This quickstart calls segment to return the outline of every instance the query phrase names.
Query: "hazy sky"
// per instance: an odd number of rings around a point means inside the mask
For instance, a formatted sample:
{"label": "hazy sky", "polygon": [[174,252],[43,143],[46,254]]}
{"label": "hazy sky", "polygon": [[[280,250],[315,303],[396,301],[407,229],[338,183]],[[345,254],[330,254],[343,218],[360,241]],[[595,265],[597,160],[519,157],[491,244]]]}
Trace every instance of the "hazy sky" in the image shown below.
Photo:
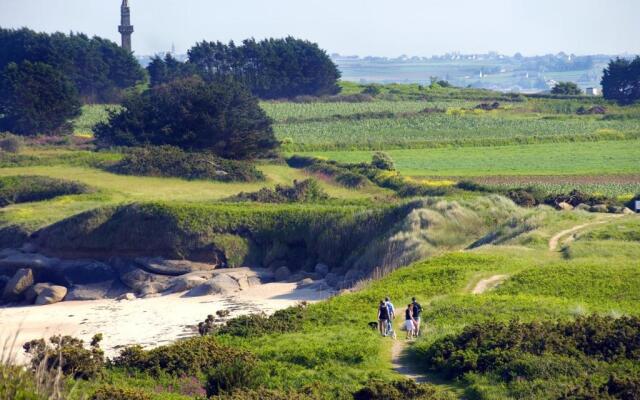
{"label": "hazy sky", "polygon": [[[184,52],[198,40],[239,40],[252,36],[257,39],[290,35],[314,41],[331,53],[392,56],[404,54],[424,56],[455,51],[474,53],[490,51],[512,54],[519,51],[526,55],[553,53],[561,51],[578,54],[595,53],[640,53],[640,0],[305,0],[129,0],[132,10],[132,21],[136,31],[133,37],[133,49],[138,55],[167,51],[174,42],[178,52]],[[40,31],[76,31],[119,40],[117,29],[121,0],[0,0],[0,27],[28,27]]]}

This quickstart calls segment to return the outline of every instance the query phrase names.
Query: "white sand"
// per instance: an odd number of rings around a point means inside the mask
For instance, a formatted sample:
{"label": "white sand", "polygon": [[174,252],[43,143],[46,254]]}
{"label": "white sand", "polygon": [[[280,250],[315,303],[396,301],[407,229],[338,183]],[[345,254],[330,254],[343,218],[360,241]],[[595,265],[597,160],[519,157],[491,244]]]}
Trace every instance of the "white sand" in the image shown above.
{"label": "white sand", "polygon": [[[183,337],[197,335],[197,323],[219,310],[229,310],[232,316],[262,312],[269,313],[294,305],[302,301],[315,302],[329,297],[332,293],[328,291],[318,291],[310,289],[297,289],[295,283],[272,283],[254,287],[229,296],[181,297],[181,294],[129,301],[104,300],[92,301],[69,301],[47,306],[36,306],[12,308],[0,308],[0,354],[18,354],[18,361],[23,361],[21,346],[27,341],[57,334],[70,335],[81,338],[88,344],[95,333],[102,333],[104,337],[101,346],[109,357],[116,355],[122,346],[137,344],[150,348],[169,343]],[[17,339],[12,347],[13,339],[17,333]]]}

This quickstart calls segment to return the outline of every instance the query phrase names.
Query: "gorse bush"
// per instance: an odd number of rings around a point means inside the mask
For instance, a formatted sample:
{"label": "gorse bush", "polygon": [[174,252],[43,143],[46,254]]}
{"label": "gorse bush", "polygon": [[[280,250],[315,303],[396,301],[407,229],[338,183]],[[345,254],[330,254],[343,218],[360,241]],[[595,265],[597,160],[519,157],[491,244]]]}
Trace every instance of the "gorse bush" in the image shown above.
{"label": "gorse bush", "polygon": [[0,177],[0,207],[4,207],[12,204],[45,200],[60,196],[81,194],[90,192],[90,189],[84,184],[52,178],[37,176],[12,176],[10,177]]}
{"label": "gorse bush", "polygon": [[173,146],[148,146],[150,147],[136,148],[128,151],[120,161],[106,168],[110,171],[119,174],[127,175],[173,177],[192,179],[212,180],[228,182],[233,181],[241,181],[245,182],[263,180],[264,176],[251,162],[243,161],[227,160],[206,152],[187,152]]}
{"label": "gorse bush", "polygon": [[14,135],[8,132],[3,132],[5,133],[0,133],[0,150],[9,153],[19,153],[24,145],[22,138],[20,136]]}
{"label": "gorse bush", "polygon": [[55,371],[59,369],[64,375],[79,379],[89,379],[97,377],[102,371],[104,366],[104,353],[100,348],[99,344],[103,337],[98,334],[93,337],[89,349],[85,349],[82,340],[68,336],[54,336],[50,338],[48,342],[43,339],[33,340],[23,345],[26,354],[27,352],[31,357],[31,367],[35,371],[43,367],[49,371]]}
{"label": "gorse bush", "polygon": [[141,346],[134,346],[123,349],[120,354],[111,361],[113,366],[133,371],[138,371],[156,375],[165,373],[174,376],[196,376],[216,368],[240,362],[250,364],[255,361],[255,357],[250,353],[242,349],[230,347],[222,344],[213,336],[205,336],[178,341],[172,345],[163,346],[150,350],[143,350]]}
{"label": "gorse bush", "polygon": [[260,107],[256,98],[239,83],[229,80],[206,81],[198,77],[190,77],[154,87],[139,95],[132,95],[123,102],[123,109],[111,112],[108,123],[99,123],[94,129],[96,136],[103,144],[121,146],[165,145],[175,146],[187,150],[209,151],[221,157],[233,159],[246,159],[269,156],[278,144],[272,130],[271,121]]}
{"label": "gorse bush", "polygon": [[586,369],[586,359],[610,362],[624,360],[637,360],[640,356],[640,319],[636,317],[615,318],[594,316],[579,318],[571,322],[559,322],[555,323],[541,322],[522,323],[514,321],[507,324],[499,322],[490,322],[468,326],[458,335],[447,336],[431,345],[424,356],[427,364],[433,370],[443,374],[448,377],[459,377],[468,372],[499,372],[506,380],[526,374],[527,369],[515,367],[523,355],[543,356],[552,355],[577,359]]}
{"label": "gorse bush", "polygon": [[256,192],[250,193],[246,193],[242,192],[229,199],[232,201],[250,201],[266,203],[294,203],[317,202],[326,200],[330,198],[315,179],[307,179],[299,182],[294,180],[293,185],[291,186],[276,185],[275,189],[264,188]]}
{"label": "gorse bush", "polygon": [[152,396],[141,390],[129,388],[123,388],[115,386],[109,385],[98,387],[90,398],[90,400],[152,400]]}
{"label": "gorse bush", "polygon": [[353,400],[438,400],[451,399],[452,397],[440,394],[433,386],[424,384],[418,384],[411,380],[392,381],[372,380],[364,387],[353,394]]}
{"label": "gorse bush", "polygon": [[227,335],[239,337],[254,337],[268,334],[293,332],[301,330],[305,315],[305,307],[301,306],[295,306],[283,310],[279,310],[270,316],[263,314],[254,314],[233,318],[218,328],[213,328],[208,331],[201,332],[201,334],[209,334],[214,333],[218,335]]}
{"label": "gorse bush", "polygon": [[384,152],[376,152],[372,157],[371,165],[376,168],[383,170],[394,171],[395,167],[393,160],[390,155]]}

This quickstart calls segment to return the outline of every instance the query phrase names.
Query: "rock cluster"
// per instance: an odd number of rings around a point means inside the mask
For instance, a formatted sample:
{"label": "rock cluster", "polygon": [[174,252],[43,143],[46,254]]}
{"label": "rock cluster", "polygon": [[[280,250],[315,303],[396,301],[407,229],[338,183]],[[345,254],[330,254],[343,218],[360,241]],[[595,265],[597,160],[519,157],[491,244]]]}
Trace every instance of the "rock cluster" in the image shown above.
{"label": "rock cluster", "polygon": [[107,298],[126,300],[181,292],[186,296],[200,296],[218,294],[228,295],[267,282],[273,281],[297,283],[300,288],[319,290],[338,288],[344,283],[344,277],[331,273],[327,265],[319,263],[309,271],[292,272],[288,266],[276,263],[277,267],[266,269],[234,268],[221,268],[217,265],[180,260],[168,260],[150,257],[127,258],[115,257],[105,262],[93,260],[63,260],[36,253],[35,246],[27,245],[20,249],[0,249],[0,303],[45,305],[67,300],[97,300]]}

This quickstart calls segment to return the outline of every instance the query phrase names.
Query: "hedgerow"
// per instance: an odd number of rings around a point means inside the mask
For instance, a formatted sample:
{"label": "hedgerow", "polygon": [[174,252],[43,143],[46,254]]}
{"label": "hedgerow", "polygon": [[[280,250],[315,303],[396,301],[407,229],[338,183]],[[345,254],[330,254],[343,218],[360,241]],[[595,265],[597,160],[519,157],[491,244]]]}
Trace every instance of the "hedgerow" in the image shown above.
{"label": "hedgerow", "polygon": [[323,201],[329,199],[328,195],[315,179],[307,179],[300,182],[294,180],[293,186],[276,185],[275,189],[263,188],[256,192],[248,193],[242,192],[237,195],[230,198],[229,201],[250,201],[266,203],[293,203],[316,202]]}
{"label": "hedgerow", "polygon": [[125,175],[171,177],[223,181],[241,181],[245,182],[263,180],[264,176],[255,166],[252,162],[244,161],[227,160],[206,152],[188,152],[172,146],[151,146],[129,150],[119,162],[107,168],[108,171]]}
{"label": "hedgerow", "polygon": [[0,177],[0,207],[5,207],[11,204],[47,200],[58,196],[82,194],[90,192],[90,188],[81,183],[46,177],[38,176],[18,176]]}

